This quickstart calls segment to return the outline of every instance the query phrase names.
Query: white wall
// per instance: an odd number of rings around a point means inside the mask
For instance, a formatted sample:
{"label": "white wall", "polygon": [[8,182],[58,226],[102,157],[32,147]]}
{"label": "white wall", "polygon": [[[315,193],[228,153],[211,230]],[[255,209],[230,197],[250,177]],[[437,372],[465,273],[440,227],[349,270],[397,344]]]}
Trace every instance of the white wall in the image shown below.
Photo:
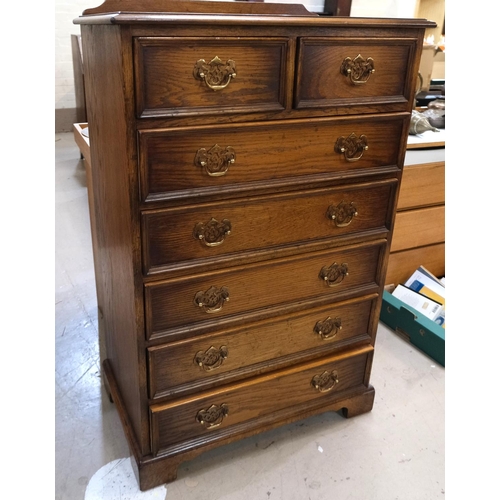
{"label": "white wall", "polygon": [[351,7],[351,17],[378,17],[401,18],[415,18],[416,8],[419,0],[352,0]]}
{"label": "white wall", "polygon": [[73,24],[73,19],[77,18],[85,9],[98,6],[104,2],[101,0],[55,0],[55,109],[59,109],[72,108],[76,107],[74,87],[71,42],[71,34],[80,34],[80,27]]}

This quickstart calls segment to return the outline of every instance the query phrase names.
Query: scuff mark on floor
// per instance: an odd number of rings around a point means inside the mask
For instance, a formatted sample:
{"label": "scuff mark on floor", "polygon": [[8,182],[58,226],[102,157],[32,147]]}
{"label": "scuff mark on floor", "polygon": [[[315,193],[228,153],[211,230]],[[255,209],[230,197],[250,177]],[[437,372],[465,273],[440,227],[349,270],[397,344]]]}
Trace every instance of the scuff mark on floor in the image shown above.
{"label": "scuff mark on floor", "polygon": [[115,460],[101,467],[92,477],[88,483],[85,493],[85,500],[165,500],[167,495],[167,487],[164,485],[142,492],[139,488],[135,474],[132,468],[131,457]]}

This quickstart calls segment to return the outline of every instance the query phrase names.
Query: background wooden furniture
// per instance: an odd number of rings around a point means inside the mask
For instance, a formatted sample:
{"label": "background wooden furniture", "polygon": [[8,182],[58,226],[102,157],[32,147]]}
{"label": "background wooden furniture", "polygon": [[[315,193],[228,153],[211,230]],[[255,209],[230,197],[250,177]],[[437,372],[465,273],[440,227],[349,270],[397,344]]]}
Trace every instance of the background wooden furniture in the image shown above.
{"label": "background wooden furniture", "polygon": [[[88,179],[91,174],[90,170],[91,166],[90,145],[88,134],[88,123],[74,123],[73,126],[73,133],[75,141],[85,162],[86,175]],[[92,184],[88,180],[90,186]]]}
{"label": "background wooden furniture", "polygon": [[85,81],[83,67],[83,53],[81,43],[81,35],[76,35],[71,35],[72,57],[74,80],[76,110],[77,114],[76,118],[78,123],[83,123],[87,122],[87,116],[85,100]]}
{"label": "background wooden furniture", "polygon": [[325,0],[324,7],[324,15],[343,16],[349,16],[350,14],[352,0]]}
{"label": "background wooden furniture", "polygon": [[135,461],[140,488],[146,489],[176,478],[178,464],[206,450],[316,413],[333,410],[350,417],[372,410],[374,395],[370,374],[399,184],[424,32],[432,23],[422,20],[337,19],[309,14],[302,6],[244,2],[168,2],[156,0],[107,0],[102,6],[85,11],[75,22],[81,24],[92,171],[93,241],[98,303],[105,342],[104,378],[120,416]]}
{"label": "background wooden furniture", "polygon": [[428,147],[424,149],[408,149],[406,155],[397,210],[395,227],[386,279],[386,284],[395,284],[404,283],[421,264],[435,275],[440,277],[445,275],[445,147],[434,148]]}

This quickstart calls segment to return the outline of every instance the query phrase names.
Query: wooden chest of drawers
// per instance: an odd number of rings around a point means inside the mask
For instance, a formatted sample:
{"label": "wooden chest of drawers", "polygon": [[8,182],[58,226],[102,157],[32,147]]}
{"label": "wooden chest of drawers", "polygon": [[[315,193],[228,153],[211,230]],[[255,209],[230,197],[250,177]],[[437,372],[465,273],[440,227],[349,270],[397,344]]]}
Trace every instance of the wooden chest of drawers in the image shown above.
{"label": "wooden chest of drawers", "polygon": [[81,24],[92,168],[93,243],[105,383],[118,409],[136,466],[141,490],[175,479],[179,464],[206,450],[320,412],[342,410],[347,418],[372,410],[374,391],[369,380],[417,72],[425,28],[434,26],[425,20],[335,19],[311,15],[302,6],[239,2],[198,2],[107,0],[101,7],[88,10],[74,22]]}

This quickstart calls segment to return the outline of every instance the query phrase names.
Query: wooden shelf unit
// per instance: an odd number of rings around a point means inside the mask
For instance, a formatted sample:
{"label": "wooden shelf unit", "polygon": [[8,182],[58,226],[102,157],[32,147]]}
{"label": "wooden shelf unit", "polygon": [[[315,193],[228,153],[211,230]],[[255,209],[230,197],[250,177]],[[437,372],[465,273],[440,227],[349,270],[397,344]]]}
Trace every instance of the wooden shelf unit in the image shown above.
{"label": "wooden shelf unit", "polygon": [[404,283],[421,264],[437,276],[443,276],[445,272],[445,147],[440,147],[420,149],[408,149],[406,154],[397,208],[394,231],[386,279],[386,284],[393,284]]}

